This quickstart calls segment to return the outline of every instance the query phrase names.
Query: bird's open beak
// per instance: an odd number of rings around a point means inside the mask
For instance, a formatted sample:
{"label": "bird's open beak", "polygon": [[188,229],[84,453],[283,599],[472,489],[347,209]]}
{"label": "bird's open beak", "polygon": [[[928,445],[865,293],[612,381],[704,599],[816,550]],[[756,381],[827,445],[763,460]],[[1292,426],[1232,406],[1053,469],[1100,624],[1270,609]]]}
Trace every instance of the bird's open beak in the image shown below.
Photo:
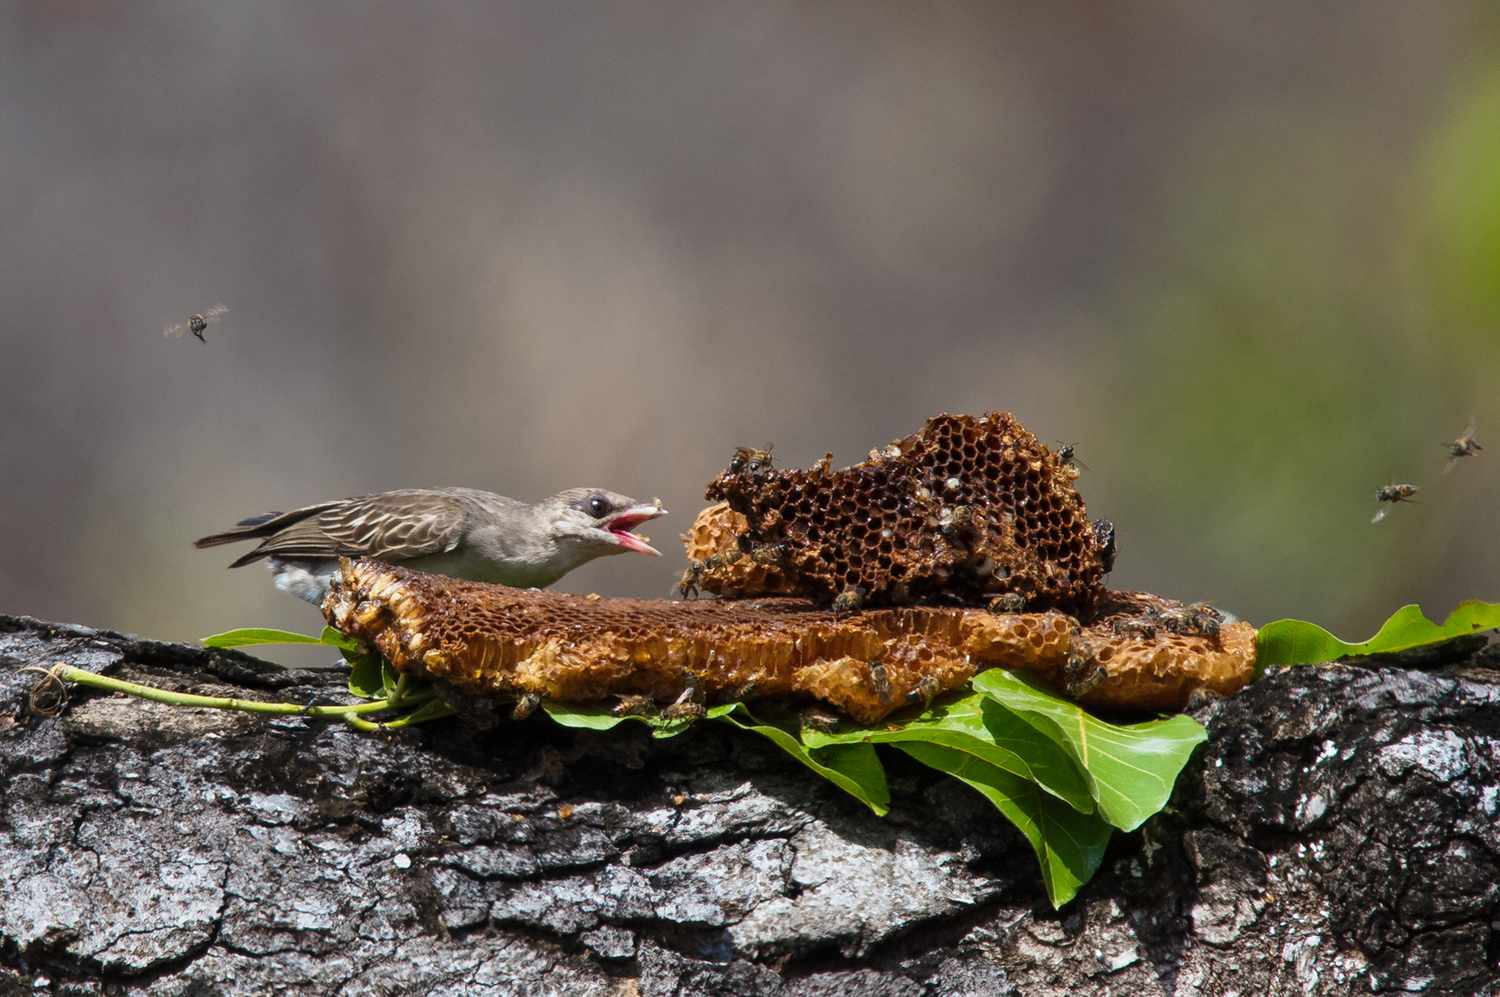
{"label": "bird's open beak", "polygon": [[659,552],[647,542],[648,538],[632,533],[632,528],[668,513],[658,501],[653,503],[641,503],[615,513],[604,521],[601,527],[611,534],[617,544],[624,549],[648,555],[661,556]]}

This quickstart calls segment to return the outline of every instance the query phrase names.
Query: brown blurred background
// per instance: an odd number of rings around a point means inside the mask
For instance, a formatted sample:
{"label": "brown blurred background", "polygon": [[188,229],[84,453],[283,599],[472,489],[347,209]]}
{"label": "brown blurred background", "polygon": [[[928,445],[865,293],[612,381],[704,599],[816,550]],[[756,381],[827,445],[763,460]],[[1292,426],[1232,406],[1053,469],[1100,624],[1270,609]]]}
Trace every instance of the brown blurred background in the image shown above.
{"label": "brown blurred background", "polygon": [[[663,499],[674,514],[652,531],[668,558],[612,557],[574,573],[562,587],[608,594],[665,594],[681,563],[676,540],[734,445],[774,443],[782,462],[852,461],[942,410],[1012,409],[1044,439],[1077,442],[1089,512],[1117,520],[1122,548],[1113,584],[1217,601],[1255,621],[1298,614],[1359,638],[1406,600],[1443,614],[1461,597],[1500,597],[1495,488],[1500,478],[1500,4],[1377,0],[1355,4],[1181,0],[1175,3],[927,4],[6,4],[0,14],[0,609],[186,639],[249,623],[316,630],[316,613],[273,590],[262,568],[225,572],[231,552],[193,552],[188,541],[252,513],[386,487],[462,483],[530,498],[582,483]],[[162,339],[162,326],[220,300],[233,310],[207,341]],[[1441,444],[1473,416],[1491,449],[1444,477]],[[1372,527],[1373,490],[1393,477],[1423,484],[1422,500]]]}

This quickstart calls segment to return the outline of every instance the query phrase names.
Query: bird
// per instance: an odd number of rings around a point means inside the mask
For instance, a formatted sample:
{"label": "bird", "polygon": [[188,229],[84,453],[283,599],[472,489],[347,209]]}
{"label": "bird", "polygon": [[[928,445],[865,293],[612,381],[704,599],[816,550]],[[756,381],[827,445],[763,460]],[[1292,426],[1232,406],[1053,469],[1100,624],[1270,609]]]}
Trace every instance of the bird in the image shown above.
{"label": "bird", "polygon": [[640,524],[666,514],[659,499],[647,503],[601,488],[570,488],[533,504],[479,489],[447,487],[395,490],[316,503],[285,512],[271,512],[243,519],[231,529],[193,541],[199,549],[252,540],[260,543],[228,566],[235,569],[266,558],[278,589],[318,606],[324,601],[341,557],[363,557],[459,578],[526,588],[544,588],[593,558],[627,552],[661,556],[646,538],[631,531]]}

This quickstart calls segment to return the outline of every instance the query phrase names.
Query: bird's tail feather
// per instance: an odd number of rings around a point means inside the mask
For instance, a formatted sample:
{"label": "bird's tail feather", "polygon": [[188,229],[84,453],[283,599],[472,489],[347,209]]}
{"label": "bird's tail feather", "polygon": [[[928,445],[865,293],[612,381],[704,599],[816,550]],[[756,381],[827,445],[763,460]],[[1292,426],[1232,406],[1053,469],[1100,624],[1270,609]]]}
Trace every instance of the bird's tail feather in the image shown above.
{"label": "bird's tail feather", "polygon": [[203,549],[248,540],[265,538],[326,509],[327,503],[286,512],[271,512],[241,519],[233,529],[200,538],[193,542],[194,548]]}

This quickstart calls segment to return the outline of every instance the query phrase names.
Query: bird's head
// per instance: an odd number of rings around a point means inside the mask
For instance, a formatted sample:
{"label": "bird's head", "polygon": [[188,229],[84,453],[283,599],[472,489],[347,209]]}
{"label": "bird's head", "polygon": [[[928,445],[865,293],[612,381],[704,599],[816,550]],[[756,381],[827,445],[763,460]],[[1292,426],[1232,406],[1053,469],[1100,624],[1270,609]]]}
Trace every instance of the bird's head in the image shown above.
{"label": "bird's head", "polygon": [[539,504],[555,542],[561,547],[567,547],[587,558],[630,551],[656,556],[661,555],[646,539],[631,531],[638,525],[668,513],[658,501],[643,502],[615,492],[597,488],[574,488],[559,493]]}

